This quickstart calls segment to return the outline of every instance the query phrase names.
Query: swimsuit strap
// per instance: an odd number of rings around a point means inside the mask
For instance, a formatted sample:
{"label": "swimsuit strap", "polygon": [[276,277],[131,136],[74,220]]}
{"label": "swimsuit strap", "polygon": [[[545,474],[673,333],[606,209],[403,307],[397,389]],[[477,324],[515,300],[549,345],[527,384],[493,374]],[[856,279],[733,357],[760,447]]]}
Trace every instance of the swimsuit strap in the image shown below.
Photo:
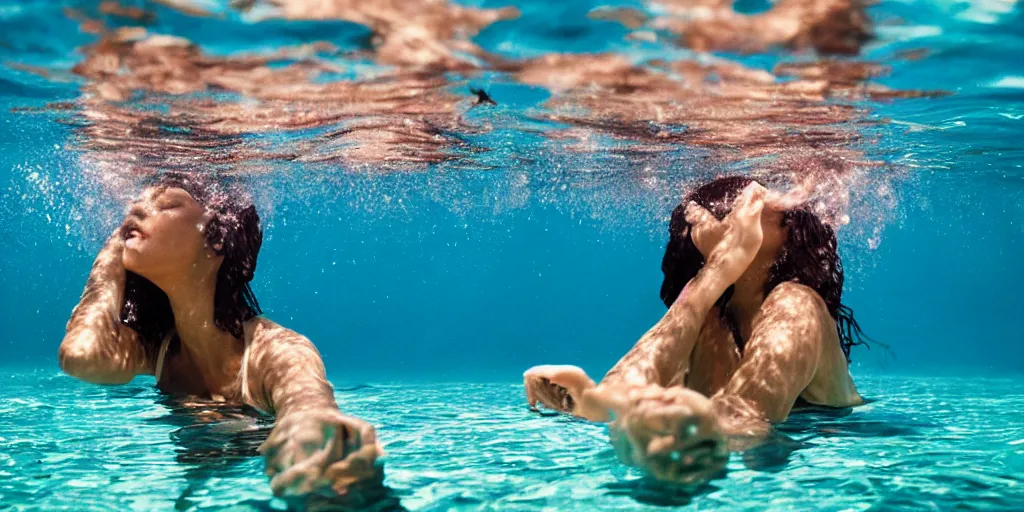
{"label": "swimsuit strap", "polygon": [[158,354],[158,357],[156,363],[155,372],[156,382],[159,384],[165,359],[166,353],[174,333],[169,332],[165,337],[161,344]]}
{"label": "swimsuit strap", "polygon": [[251,338],[251,334],[247,329],[243,329],[243,340],[244,346],[241,364],[240,375],[241,396],[243,404],[247,404],[252,403],[249,396],[248,381],[247,376],[249,363],[249,359],[251,344],[249,341]]}

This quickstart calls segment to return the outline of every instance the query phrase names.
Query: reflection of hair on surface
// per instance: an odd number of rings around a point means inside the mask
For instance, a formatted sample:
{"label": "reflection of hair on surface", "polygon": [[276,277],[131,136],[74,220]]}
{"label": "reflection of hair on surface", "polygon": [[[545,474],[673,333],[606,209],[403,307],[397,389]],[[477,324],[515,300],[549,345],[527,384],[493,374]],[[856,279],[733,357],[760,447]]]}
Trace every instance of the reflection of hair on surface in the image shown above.
{"label": "reflection of hair on surface", "polygon": [[[452,132],[471,130],[459,120],[469,103],[444,90],[450,83],[440,75],[398,71],[375,78],[350,81],[320,81],[322,74],[340,71],[318,55],[336,53],[334,46],[324,43],[281,49],[268,56],[216,56],[204,54],[198,46],[180,37],[150,34],[143,28],[131,27],[102,32],[101,40],[82,49],[86,57],[71,70],[88,81],[83,87],[81,125],[77,129],[78,148],[89,150],[83,157],[102,174],[147,174],[155,170],[185,170],[201,163],[228,172],[253,172],[275,161],[364,164],[373,162],[419,164],[443,161],[452,157],[445,149],[462,143]],[[300,137],[273,136],[277,133],[307,131]]]}
{"label": "reflection of hair on surface", "polygon": [[144,24],[148,24],[155,21],[155,17],[153,13],[141,8],[133,6],[125,6],[114,0],[103,0],[98,7],[100,13],[107,15],[125,18]]}
{"label": "reflection of hair on surface", "polygon": [[[705,54],[689,60],[639,60],[620,54],[545,54],[520,61],[491,54],[472,43],[472,38],[490,24],[517,16],[515,9],[484,9],[459,6],[449,0],[406,2],[395,0],[250,0],[216,8],[240,11],[247,19],[345,20],[364,25],[374,34],[369,48],[346,52],[329,43],[312,43],[259,54],[214,54],[182,37],[152,33],[156,12],[107,0],[97,10],[112,27],[77,10],[65,13],[98,39],[80,49],[84,57],[70,72],[23,65],[18,68],[57,80],[83,80],[72,126],[85,168],[113,186],[125,185],[140,176],[168,170],[195,170],[248,175],[286,169],[294,162],[317,171],[410,171],[440,162],[456,168],[519,167],[507,186],[526,192],[506,196],[541,198],[538,187],[563,190],[595,188],[594,172],[606,177],[601,187],[618,187],[623,203],[640,201],[634,188],[678,200],[679,184],[702,172],[725,167],[783,183],[802,183],[812,175],[838,212],[846,207],[848,194],[840,190],[879,164],[861,152],[885,121],[869,117],[867,101],[938,95],[931,91],[893,90],[873,82],[889,73],[883,64],[844,59],[819,59],[805,49],[825,53],[857,53],[871,28],[861,3],[854,0],[780,0],[768,11],[750,16],[735,13],[731,2],[720,0],[650,0],[651,9],[599,8],[590,13],[591,19],[618,20],[638,34],[674,34],[695,49],[755,51],[782,47],[805,53],[796,59],[786,58],[770,71]],[[465,79],[484,86],[494,77],[546,89],[552,95],[537,108],[523,109],[499,96],[501,124],[492,132],[494,99],[485,91],[465,87]],[[159,3],[189,15],[219,16],[206,1],[168,0]],[[505,145],[513,154],[486,154],[488,148]],[[49,110],[67,111],[70,104],[53,104]],[[821,215],[842,224],[842,213]],[[567,168],[562,174],[551,171],[552,162]],[[464,185],[454,180],[444,185],[457,191]],[[920,51],[895,58],[921,58]]]}
{"label": "reflection of hair on surface", "polygon": [[751,53],[764,51],[774,47],[782,47],[794,50],[813,49],[822,54],[858,55],[862,45],[871,38],[871,21],[865,12],[866,2],[862,0],[782,0],[775,2],[771,9],[759,14],[748,15],[735,12],[732,0],[649,0],[650,7],[660,15],[652,17],[645,12],[628,8],[599,8],[591,12],[590,18],[618,21],[631,30],[650,29],[669,32],[678,36],[680,44],[698,51],[735,51]]}
{"label": "reflection of hair on surface", "polygon": [[497,9],[482,9],[461,6],[446,0],[413,1],[401,0],[245,0],[234,3],[237,8],[263,18],[282,18],[292,20],[346,20],[369,27],[374,33],[374,50],[377,62],[382,64],[452,70],[474,68],[473,57],[487,59],[485,52],[469,40],[483,29],[497,21],[518,18],[519,11],[512,7]]}
{"label": "reflection of hair on surface", "polygon": [[[548,137],[578,141],[563,147],[578,151],[605,150],[610,144],[627,143],[653,151],[672,151],[680,145],[710,150],[710,156],[721,162],[754,167],[760,176],[774,176],[781,185],[806,184],[815,190],[814,212],[833,225],[845,225],[850,205],[849,188],[863,180],[862,171],[882,165],[862,153],[872,126],[885,122],[869,118],[866,108],[843,101],[881,98],[935,96],[938,92],[890,90],[866,81],[884,75],[885,68],[868,62],[824,61],[778,65],[775,74],[727,61],[653,61],[641,66],[615,55],[550,55],[523,63],[514,76],[522,82],[545,86],[556,93],[537,117],[569,126]],[[794,77],[784,81],[775,75]],[[881,198],[890,205],[892,196]],[[890,187],[878,184],[882,192]]]}

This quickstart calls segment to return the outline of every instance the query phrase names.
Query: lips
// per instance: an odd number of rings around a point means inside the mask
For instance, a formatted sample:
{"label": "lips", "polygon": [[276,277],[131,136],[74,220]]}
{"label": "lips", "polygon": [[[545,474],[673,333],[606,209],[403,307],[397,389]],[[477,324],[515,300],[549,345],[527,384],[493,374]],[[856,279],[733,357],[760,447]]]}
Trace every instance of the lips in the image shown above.
{"label": "lips", "polygon": [[123,240],[127,242],[133,240],[142,240],[148,237],[148,236],[141,228],[137,220],[129,218],[124,224],[121,229],[121,236]]}

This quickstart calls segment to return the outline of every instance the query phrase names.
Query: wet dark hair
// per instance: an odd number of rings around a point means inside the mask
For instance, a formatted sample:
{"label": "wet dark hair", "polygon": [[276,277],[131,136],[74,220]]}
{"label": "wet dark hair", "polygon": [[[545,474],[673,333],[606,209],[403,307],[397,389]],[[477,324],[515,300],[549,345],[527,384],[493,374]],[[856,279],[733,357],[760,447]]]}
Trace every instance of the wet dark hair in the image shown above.
{"label": "wet dark hair", "polygon": [[[254,275],[258,255],[262,242],[262,232],[255,206],[243,200],[243,195],[203,175],[185,174],[162,174],[149,186],[182,188],[213,216],[203,228],[207,245],[224,258],[217,275],[214,300],[214,325],[240,339],[244,336],[244,322],[263,314],[249,284]],[[120,314],[121,322],[138,333],[141,341],[149,354],[155,354],[163,340],[174,327],[174,318],[168,296],[151,281],[131,271],[126,271],[124,301]]]}
{"label": "wet dark hair", "polygon": [[[765,291],[766,295],[783,282],[793,281],[812,288],[824,301],[830,314],[836,321],[839,339],[843,353],[850,361],[850,348],[855,345],[866,345],[867,338],[853,317],[853,311],[841,303],[844,275],[835,231],[807,209],[799,207],[782,213],[782,226],[788,229],[788,237],[771,269]],[[664,303],[670,307],[688,282],[693,279],[705,264],[705,260],[690,236],[691,226],[685,218],[685,207],[692,201],[704,208],[721,221],[730,211],[734,201],[748,184],[757,180],[739,175],[716,179],[690,192],[673,211],[669,227],[670,237],[662,263],[664,278],[660,294]],[[734,286],[730,286],[716,302],[722,321],[732,332],[741,349],[744,342],[739,334],[738,324],[729,312],[728,303],[734,292]]]}

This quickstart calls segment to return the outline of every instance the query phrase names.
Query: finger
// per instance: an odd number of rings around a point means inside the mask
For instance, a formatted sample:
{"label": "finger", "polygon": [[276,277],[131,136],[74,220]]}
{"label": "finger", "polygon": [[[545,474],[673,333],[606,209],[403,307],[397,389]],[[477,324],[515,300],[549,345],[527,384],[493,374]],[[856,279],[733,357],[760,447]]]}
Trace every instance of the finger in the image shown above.
{"label": "finger", "polygon": [[327,423],[322,426],[324,430],[323,434],[325,442],[322,449],[327,453],[325,464],[329,463],[336,460],[341,460],[349,450],[348,445],[351,439],[351,433],[344,423],[337,423],[333,424]]}
{"label": "finger", "polygon": [[548,391],[548,385],[545,383],[546,379],[541,379],[539,378],[532,381],[530,385],[530,392],[532,396],[531,401],[531,406],[535,409],[539,409],[537,403],[545,407],[550,407],[550,399],[547,395]]}
{"label": "finger", "polygon": [[566,401],[566,397],[570,396],[569,392],[563,387],[552,384],[549,384],[545,386],[543,393],[545,407],[552,410],[561,412],[565,412],[564,404]]}
{"label": "finger", "polygon": [[691,436],[696,433],[696,423],[699,419],[694,417],[689,407],[678,405],[660,405],[662,406],[648,408],[639,413],[644,424],[650,431],[663,435],[672,436]]}
{"label": "finger", "polygon": [[737,199],[737,203],[735,203],[734,208],[739,208],[749,213],[756,207],[759,213],[759,208],[763,206],[768,190],[763,186],[756,182],[752,182],[745,188],[741,197]]}
{"label": "finger", "polygon": [[537,365],[524,372],[524,377],[530,376],[533,377],[548,377],[553,374],[577,367],[570,365]]}
{"label": "finger", "polygon": [[537,399],[534,387],[534,380],[528,373],[524,375],[524,388],[526,395],[527,402],[530,408],[536,408]]}
{"label": "finger", "polygon": [[750,201],[744,206],[744,214],[749,218],[758,218],[761,214],[765,205],[764,193],[753,192]]}
{"label": "finger", "polygon": [[361,478],[372,475],[375,471],[377,449],[375,445],[366,445],[351,454],[343,460],[334,462],[328,465],[324,473],[327,480],[332,481],[342,476],[346,475]]}
{"label": "finger", "polygon": [[317,488],[322,474],[320,460],[313,457],[292,466],[271,479],[271,488],[275,496],[296,496],[310,493]]}
{"label": "finger", "polygon": [[263,449],[262,455],[264,459],[265,469],[265,475],[272,477],[284,471],[296,463],[295,450],[288,450],[283,444],[272,445]]}
{"label": "finger", "polygon": [[273,436],[271,435],[257,448],[257,452],[266,457],[273,457],[277,452],[280,449],[278,443],[272,443],[271,440]]}
{"label": "finger", "polygon": [[377,445],[378,441],[375,428],[371,425],[365,424],[360,428],[361,442],[361,446]]}
{"label": "finger", "polygon": [[287,460],[278,453],[277,453],[270,457],[264,456],[265,473],[268,477],[272,477],[284,471],[293,464],[294,459],[290,457]]}
{"label": "finger", "polygon": [[542,378],[534,383],[534,393],[538,402],[548,409],[556,410],[556,404],[558,401],[557,395],[555,391],[558,388],[549,382],[548,378]]}
{"label": "finger", "polygon": [[339,495],[344,495],[351,486],[359,482],[372,480],[378,476],[379,471],[376,464],[376,449],[372,446],[366,446],[344,460],[333,463],[326,470],[324,474],[324,482],[328,485]]}
{"label": "finger", "polygon": [[699,205],[695,202],[692,201],[688,203],[685,212],[685,219],[690,225],[695,227],[700,226],[705,226],[709,227],[717,225],[719,222],[709,211]]}
{"label": "finger", "polygon": [[666,455],[672,452],[677,451],[676,446],[676,441],[674,437],[670,435],[659,435],[651,438],[647,445],[646,449],[648,456]]}
{"label": "finger", "polygon": [[546,366],[535,366],[526,370],[523,375],[525,381],[526,380],[538,377],[544,373],[543,370]]}
{"label": "finger", "polygon": [[278,450],[286,439],[288,435],[283,431],[289,430],[286,422],[282,421],[277,424],[272,430],[265,441],[261,445],[258,449],[260,452],[266,456],[268,450]]}

